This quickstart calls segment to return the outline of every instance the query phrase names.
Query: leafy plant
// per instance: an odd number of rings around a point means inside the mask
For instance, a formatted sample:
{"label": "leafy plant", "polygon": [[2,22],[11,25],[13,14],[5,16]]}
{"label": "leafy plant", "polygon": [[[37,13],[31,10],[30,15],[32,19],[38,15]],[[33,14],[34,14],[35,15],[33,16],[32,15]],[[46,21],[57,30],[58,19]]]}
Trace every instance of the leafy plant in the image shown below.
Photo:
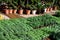
{"label": "leafy plant", "polygon": [[[58,39],[56,40],[59,40],[60,39],[59,36],[60,34],[57,32],[60,32],[60,22],[59,24],[55,24],[57,23],[55,17],[54,17],[50,15],[43,15],[45,16],[40,16],[27,18],[19,18],[7,20],[0,20],[0,39],[3,40],[43,40],[45,38],[51,36],[49,35],[53,33],[51,32],[57,33],[55,34],[54,35],[53,37]],[[37,28],[38,28],[40,29],[32,29],[36,27]],[[43,28],[39,28],[41,25]],[[58,20],[57,19],[57,21],[58,21]],[[48,25],[48,26],[47,27],[47,25]],[[43,26],[44,26],[45,27],[43,27]],[[54,37],[55,36],[57,37]]]}
{"label": "leafy plant", "polygon": [[26,19],[31,22],[27,23],[32,27],[35,28],[44,27],[45,26],[52,25],[56,24],[56,22],[53,17],[48,15],[43,15],[45,16],[40,16],[29,18]]}
{"label": "leafy plant", "polygon": [[35,5],[31,5],[31,9],[33,10],[37,10],[37,7]]}

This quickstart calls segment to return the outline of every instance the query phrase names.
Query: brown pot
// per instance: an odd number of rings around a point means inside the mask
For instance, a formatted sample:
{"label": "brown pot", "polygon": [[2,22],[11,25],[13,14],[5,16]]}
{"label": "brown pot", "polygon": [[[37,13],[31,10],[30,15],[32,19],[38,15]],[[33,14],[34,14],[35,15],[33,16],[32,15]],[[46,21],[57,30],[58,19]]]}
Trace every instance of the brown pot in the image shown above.
{"label": "brown pot", "polygon": [[29,15],[31,11],[32,10],[26,10],[26,14]]}
{"label": "brown pot", "polygon": [[53,8],[50,8],[50,11],[53,11]]}
{"label": "brown pot", "polygon": [[16,8],[14,11],[13,9],[13,13],[16,14],[17,12]]}
{"label": "brown pot", "polygon": [[55,7],[54,10],[57,10],[57,7]]}
{"label": "brown pot", "polygon": [[51,8],[47,8],[46,12],[49,13],[50,9]]}
{"label": "brown pot", "polygon": [[13,9],[9,9],[9,13],[12,14],[13,13]]}
{"label": "brown pot", "polygon": [[50,11],[50,8],[48,8],[48,11]]}
{"label": "brown pot", "polygon": [[22,16],[23,12],[23,8],[22,10],[18,10],[18,14],[21,14]]}
{"label": "brown pot", "polygon": [[9,9],[4,9],[4,13],[6,14],[9,14]]}

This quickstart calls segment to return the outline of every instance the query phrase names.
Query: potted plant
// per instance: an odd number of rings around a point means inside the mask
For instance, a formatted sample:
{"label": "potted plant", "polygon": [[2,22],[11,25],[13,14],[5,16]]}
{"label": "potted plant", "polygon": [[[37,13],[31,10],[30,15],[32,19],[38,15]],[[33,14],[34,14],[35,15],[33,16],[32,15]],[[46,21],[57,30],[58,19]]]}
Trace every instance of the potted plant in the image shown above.
{"label": "potted plant", "polygon": [[54,6],[54,10],[57,10],[57,6]]}
{"label": "potted plant", "polygon": [[17,13],[22,15],[23,13],[23,8],[21,7],[19,7],[18,11],[19,12]]}
{"label": "potted plant", "polygon": [[30,6],[31,7],[28,3],[25,7],[26,11],[25,9],[27,15],[29,15],[31,12]]}
{"label": "potted plant", "polygon": [[47,6],[46,12],[49,13],[50,8],[48,7]]}
{"label": "potted plant", "polygon": [[41,12],[42,4],[38,2],[37,5],[37,13],[40,14]]}
{"label": "potted plant", "polygon": [[9,7],[9,13],[12,14],[13,12],[13,11],[12,7]]}
{"label": "potted plant", "polygon": [[5,14],[9,14],[8,4],[7,3],[2,1],[0,4],[1,8],[1,11],[5,13]]}
{"label": "potted plant", "polygon": [[46,6],[46,12],[48,13],[53,10],[52,5],[51,3],[47,3],[45,4]]}
{"label": "potted plant", "polygon": [[24,1],[20,0],[18,0],[18,14],[22,15],[23,13],[23,11]]}
{"label": "potted plant", "polygon": [[46,7],[45,3],[44,5],[42,4],[40,5],[41,13],[42,15],[44,12],[44,10]]}
{"label": "potted plant", "polygon": [[9,11],[8,6],[5,6],[4,12],[5,14],[9,14]]}
{"label": "potted plant", "polygon": [[13,8],[13,13],[16,14],[17,12],[17,7],[15,5]]}
{"label": "potted plant", "polygon": [[44,14],[44,9],[46,8],[42,7],[41,10],[41,14]]}
{"label": "potted plant", "polygon": [[49,11],[52,12],[53,11],[53,7],[50,7]]}
{"label": "potted plant", "polygon": [[33,5],[32,8],[32,14],[35,15],[37,11],[37,7]]}

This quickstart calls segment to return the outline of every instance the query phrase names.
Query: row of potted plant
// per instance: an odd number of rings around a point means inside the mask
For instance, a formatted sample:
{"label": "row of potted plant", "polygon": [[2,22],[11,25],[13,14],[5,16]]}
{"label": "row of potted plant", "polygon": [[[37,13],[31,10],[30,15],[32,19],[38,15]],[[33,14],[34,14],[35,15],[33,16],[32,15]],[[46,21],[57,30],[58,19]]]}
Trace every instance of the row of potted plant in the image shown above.
{"label": "row of potted plant", "polygon": [[47,7],[49,8],[45,8],[45,12],[50,12],[55,11],[59,8],[55,7]]}
{"label": "row of potted plant", "polygon": [[[4,9],[4,11],[6,14],[9,14],[10,13],[12,14],[13,13],[23,14],[24,12],[25,14],[29,14],[32,13],[32,14],[36,14],[37,13],[39,14],[39,13],[44,13],[44,9],[47,8],[47,10],[46,11],[51,10],[52,11],[53,8],[49,8],[50,5],[52,4],[49,4],[47,5],[47,4],[45,5],[45,4],[43,4],[41,2],[38,2],[38,3],[34,4],[33,3],[30,4],[30,3],[27,2],[26,4],[24,4],[25,3],[20,0],[20,3],[18,4],[18,6],[12,3],[12,4],[10,3],[10,6],[9,6],[9,4],[8,4],[8,9]],[[12,6],[11,6],[12,5]],[[11,6],[11,7],[10,6]],[[48,8],[47,8],[48,7]]]}
{"label": "row of potted plant", "polygon": [[[35,14],[36,14],[37,11],[38,15],[40,13],[44,13],[44,9],[50,6],[52,5],[50,4],[45,4],[44,2],[40,2],[40,0],[37,1],[33,0],[25,0],[27,1],[23,0],[17,0],[19,1],[15,0],[11,1],[13,0],[10,1],[10,0],[6,2],[8,5],[7,4],[8,8],[4,9],[4,11],[6,14],[10,13],[14,13],[18,12],[20,14],[27,13],[25,14],[30,14],[32,10],[33,12],[31,13]],[[49,9],[50,8],[48,8],[48,9]]]}
{"label": "row of potted plant", "polygon": [[[8,1],[6,2],[8,5],[7,4],[8,8],[4,9],[4,13],[9,14],[9,13],[13,13],[24,14],[22,13],[30,14],[32,12],[34,14],[36,14],[36,12],[39,13],[40,13],[41,10],[44,10],[43,6],[42,8],[42,3],[40,2],[38,2],[34,0],[28,0],[30,1],[26,0],[26,3],[25,0],[24,1],[22,0],[18,0],[18,2],[14,0],[12,1]],[[35,2],[36,2],[36,3],[35,4]],[[17,4],[18,4],[18,5],[17,6]],[[38,11],[39,12],[37,12],[37,11]]]}
{"label": "row of potted plant", "polygon": [[[31,6],[26,6],[26,8],[18,7],[20,8],[15,8],[9,7],[8,9],[4,9],[4,13],[9,14],[10,13],[11,14],[13,13],[17,14],[15,13],[21,14],[26,13],[24,14],[28,14],[28,15],[32,13],[33,14],[35,15],[37,13],[43,13],[39,11],[43,10],[44,10],[44,8],[38,7],[40,9],[37,9],[37,7],[33,5]],[[46,8],[46,13],[48,11],[52,11],[53,9],[53,7],[49,7],[51,8]],[[55,11],[57,8],[54,8]],[[43,12],[44,12],[45,11],[43,11]]]}
{"label": "row of potted plant", "polygon": [[10,14],[14,13],[14,14],[18,13],[19,14],[23,14],[24,10],[25,12],[25,13],[29,15],[31,12],[32,11],[33,14],[36,14],[37,10],[30,10],[26,9],[27,10],[22,9],[16,10],[18,9],[4,9],[4,13],[6,14]]}
{"label": "row of potted plant", "polygon": [[[39,4],[39,5],[26,4],[26,5],[23,5],[23,6],[19,5],[18,6],[12,6],[11,7],[9,6],[6,9],[4,9],[4,13],[8,14],[11,13],[12,14],[13,13],[23,14],[23,13],[30,14],[32,12],[32,14],[36,14],[38,10],[38,9],[44,10],[43,6]],[[40,6],[39,6],[40,5]],[[23,7],[24,6],[24,7]],[[43,8],[43,9],[42,8]],[[40,11],[40,10],[39,10]]]}

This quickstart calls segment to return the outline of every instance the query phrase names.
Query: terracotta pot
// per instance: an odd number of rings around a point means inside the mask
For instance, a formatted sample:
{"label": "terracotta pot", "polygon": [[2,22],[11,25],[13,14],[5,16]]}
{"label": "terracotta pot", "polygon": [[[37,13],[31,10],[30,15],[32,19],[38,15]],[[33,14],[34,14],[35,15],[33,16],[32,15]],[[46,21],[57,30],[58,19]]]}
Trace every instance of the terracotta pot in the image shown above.
{"label": "terracotta pot", "polygon": [[48,11],[50,11],[50,8],[48,8]]}
{"label": "terracotta pot", "polygon": [[17,12],[16,8],[14,11],[13,9],[13,13],[16,14]]}
{"label": "terracotta pot", "polygon": [[23,8],[22,10],[18,10],[18,14],[21,14],[22,16],[23,12]]}
{"label": "terracotta pot", "polygon": [[38,10],[32,10],[32,14],[35,15],[37,11]]}
{"label": "terracotta pot", "polygon": [[55,7],[54,10],[57,10],[57,7]]}
{"label": "terracotta pot", "polygon": [[31,11],[32,10],[26,10],[26,14],[29,15]]}
{"label": "terracotta pot", "polygon": [[50,10],[48,7],[46,11],[48,14]]}
{"label": "terracotta pot", "polygon": [[50,11],[53,11],[53,8],[50,8]]}
{"label": "terracotta pot", "polygon": [[4,13],[6,14],[9,14],[9,9],[4,9]]}
{"label": "terracotta pot", "polygon": [[13,13],[13,9],[9,9],[9,13],[12,14]]}

